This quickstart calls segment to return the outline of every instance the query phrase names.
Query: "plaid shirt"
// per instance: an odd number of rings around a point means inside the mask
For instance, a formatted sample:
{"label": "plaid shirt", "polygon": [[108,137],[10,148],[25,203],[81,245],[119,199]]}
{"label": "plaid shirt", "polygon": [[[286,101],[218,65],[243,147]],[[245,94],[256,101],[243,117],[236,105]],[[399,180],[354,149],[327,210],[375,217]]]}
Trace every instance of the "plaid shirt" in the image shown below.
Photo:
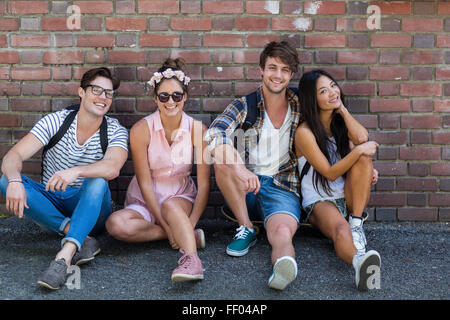
{"label": "plaid shirt", "polygon": [[[233,139],[236,129],[241,129],[247,115],[247,105],[245,96],[231,102],[226,108],[213,122],[207,132],[205,137],[209,150],[213,150],[217,146],[221,144],[230,144],[234,146]],[[298,97],[288,88],[286,91],[286,95],[291,108],[292,124],[290,135],[289,152],[290,160],[279,167],[278,173],[273,176],[273,181],[276,185],[295,193],[298,197],[299,179],[297,167],[298,163],[294,148],[294,140],[295,132],[300,121],[299,104]],[[261,86],[256,90],[258,98],[260,111],[252,128],[247,130],[243,139],[243,148],[237,147],[239,153],[243,159],[248,159],[249,149],[258,139],[263,123],[265,109],[263,96],[261,90]]]}

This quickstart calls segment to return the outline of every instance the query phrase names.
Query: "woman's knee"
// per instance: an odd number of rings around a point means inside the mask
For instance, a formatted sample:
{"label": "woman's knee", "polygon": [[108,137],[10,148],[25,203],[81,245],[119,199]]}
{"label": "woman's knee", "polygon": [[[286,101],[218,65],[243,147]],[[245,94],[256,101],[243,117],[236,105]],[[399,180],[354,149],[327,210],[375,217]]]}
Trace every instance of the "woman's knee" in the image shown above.
{"label": "woman's knee", "polygon": [[334,229],[334,233],[333,240],[335,243],[336,241],[352,237],[350,230],[349,224],[346,222],[339,222],[341,223],[337,223]]}
{"label": "woman's knee", "polygon": [[106,229],[111,236],[118,239],[125,239],[131,236],[130,232],[129,231],[126,226],[126,219],[118,214],[112,214],[108,219],[105,224]]}

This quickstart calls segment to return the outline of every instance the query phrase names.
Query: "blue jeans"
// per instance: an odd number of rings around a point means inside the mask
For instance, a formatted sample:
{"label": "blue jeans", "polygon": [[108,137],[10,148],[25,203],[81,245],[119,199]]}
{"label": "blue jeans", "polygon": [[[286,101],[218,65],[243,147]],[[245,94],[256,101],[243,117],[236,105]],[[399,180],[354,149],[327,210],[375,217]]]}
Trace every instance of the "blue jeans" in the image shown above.
{"label": "blue jeans", "polygon": [[[61,242],[61,246],[67,241],[75,242],[79,251],[87,235],[94,236],[103,230],[107,219],[111,213],[111,195],[107,181],[102,178],[85,178],[81,188],[67,187],[65,192],[59,191],[54,192],[45,190],[45,185],[36,182],[22,174],[22,179],[26,193],[26,199],[29,209],[24,208],[24,214],[38,224],[63,236],[63,231],[70,221],[70,225],[67,233]],[[4,174],[0,180],[0,191],[5,197],[8,184],[8,180]]]}

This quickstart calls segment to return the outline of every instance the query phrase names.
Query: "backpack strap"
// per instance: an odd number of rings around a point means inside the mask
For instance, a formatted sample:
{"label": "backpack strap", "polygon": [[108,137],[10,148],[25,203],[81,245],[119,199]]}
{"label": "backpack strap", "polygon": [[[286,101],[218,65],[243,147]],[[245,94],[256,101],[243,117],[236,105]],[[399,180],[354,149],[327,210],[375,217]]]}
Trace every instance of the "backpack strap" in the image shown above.
{"label": "backpack strap", "polygon": [[108,145],[107,125],[107,121],[106,117],[103,117],[102,123],[100,127],[100,141],[103,154],[103,156],[106,152]]}
{"label": "backpack strap", "polygon": [[299,180],[299,199],[300,207],[302,214],[303,219],[305,218],[305,214],[304,210],[302,206],[302,201],[301,184],[304,177],[308,172],[311,166],[309,162],[307,161],[306,161],[302,169]]}
{"label": "backpack strap", "polygon": [[244,131],[245,131],[252,127],[256,120],[258,112],[258,101],[257,92],[255,91],[246,96],[247,110],[247,112],[245,120],[243,126],[242,126]]}

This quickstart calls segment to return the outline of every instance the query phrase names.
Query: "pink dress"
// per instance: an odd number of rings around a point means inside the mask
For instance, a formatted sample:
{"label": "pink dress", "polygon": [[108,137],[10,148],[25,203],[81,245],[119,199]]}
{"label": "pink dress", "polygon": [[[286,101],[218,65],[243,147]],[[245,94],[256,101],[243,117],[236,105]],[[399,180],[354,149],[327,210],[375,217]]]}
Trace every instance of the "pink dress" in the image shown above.
{"label": "pink dress", "polygon": [[[176,197],[185,198],[193,203],[197,194],[197,190],[193,180],[190,175],[193,161],[193,147],[191,135],[193,123],[193,118],[183,112],[179,129],[174,132],[175,137],[171,145],[168,144],[162,124],[159,111],[157,111],[145,118],[149,127],[150,135],[150,143],[148,149],[148,155],[149,165],[155,193],[160,205],[168,199]],[[125,208],[134,210],[140,213],[146,220],[156,224],[159,224],[155,216],[146,205],[141,192],[136,176],[134,176],[128,188],[125,203]]]}

